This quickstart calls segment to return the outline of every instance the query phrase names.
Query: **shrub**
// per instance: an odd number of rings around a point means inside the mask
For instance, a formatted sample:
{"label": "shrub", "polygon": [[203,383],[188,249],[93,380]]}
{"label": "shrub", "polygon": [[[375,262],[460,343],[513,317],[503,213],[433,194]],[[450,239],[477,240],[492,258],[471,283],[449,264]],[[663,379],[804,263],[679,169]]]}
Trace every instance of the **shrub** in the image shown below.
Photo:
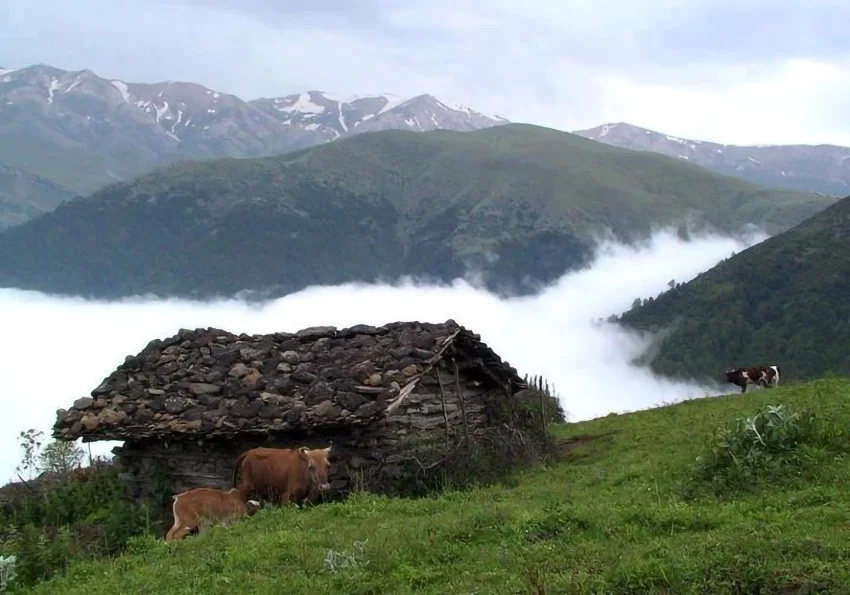
{"label": "shrub", "polygon": [[15,569],[16,563],[16,557],[13,555],[7,557],[3,556],[0,556],[0,592],[5,592],[17,575]]}
{"label": "shrub", "polygon": [[800,473],[810,463],[820,458],[824,451],[833,448],[843,449],[842,433],[837,427],[818,417],[812,410],[805,409],[795,413],[782,404],[764,406],[758,409],[752,417],[737,418],[734,423],[721,426],[715,433],[709,450],[705,455],[697,457],[694,478],[695,482],[709,487],[717,494],[744,491],[768,481],[776,481]]}
{"label": "shrub", "polygon": [[15,554],[15,586],[30,586],[65,569],[72,559],[113,555],[122,551],[130,538],[150,531],[151,523],[145,506],[137,506],[124,499],[124,487],[118,477],[118,469],[110,463],[97,462],[90,467],[78,469],[62,474],[45,474],[38,479],[22,485],[14,484],[3,488],[8,500],[0,512],[2,553]]}

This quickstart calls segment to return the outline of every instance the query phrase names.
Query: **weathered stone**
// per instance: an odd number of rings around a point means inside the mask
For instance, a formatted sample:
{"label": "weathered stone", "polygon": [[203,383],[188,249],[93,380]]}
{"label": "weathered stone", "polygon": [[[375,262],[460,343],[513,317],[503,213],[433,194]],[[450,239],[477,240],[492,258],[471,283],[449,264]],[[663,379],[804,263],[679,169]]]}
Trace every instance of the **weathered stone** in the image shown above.
{"label": "weathered stone", "polygon": [[255,388],[262,377],[262,374],[256,369],[250,368],[247,374],[242,377],[241,380],[243,386],[250,388]]}
{"label": "weathered stone", "polygon": [[85,409],[91,408],[95,400],[91,397],[81,397],[74,401],[73,407],[80,410]]}
{"label": "weathered stone", "polygon": [[302,384],[311,384],[317,380],[317,376],[308,371],[305,369],[298,368],[290,375],[290,379],[295,382]]}
{"label": "weathered stone", "polygon": [[157,374],[163,376],[167,376],[173,374],[179,370],[179,364],[175,361],[171,361],[157,368]]}
{"label": "weathered stone", "polygon": [[127,389],[131,398],[136,399],[143,398],[146,394],[145,388],[143,384],[137,380],[132,380],[127,383]]}
{"label": "weathered stone", "polygon": [[301,358],[299,353],[293,350],[284,351],[281,355],[282,360],[286,363],[291,365],[295,365],[301,362]]}
{"label": "weathered stone", "polygon": [[276,366],[276,370],[279,372],[288,374],[289,373],[293,370],[293,368],[291,364],[284,362],[282,362]]}
{"label": "weathered stone", "polygon": [[375,363],[371,360],[364,360],[350,367],[350,371],[353,378],[359,382],[363,382],[375,372]]}
{"label": "weathered stone", "polygon": [[238,399],[235,405],[230,410],[231,415],[238,418],[251,418],[256,417],[263,406],[262,402],[258,400],[249,400],[245,397]]}
{"label": "weathered stone", "polygon": [[164,405],[166,411],[172,414],[177,414],[185,410],[191,403],[188,399],[178,396],[165,398]]}
{"label": "weathered stone", "polygon": [[257,359],[262,358],[264,354],[261,349],[249,348],[243,348],[239,351],[241,359],[246,362],[250,362]]}
{"label": "weathered stone", "polygon": [[104,397],[100,397],[96,399],[95,400],[92,406],[93,409],[101,409],[105,408],[108,404],[108,400]]}
{"label": "weathered stone", "polygon": [[221,388],[220,385],[213,384],[207,383],[190,383],[188,387],[189,390],[192,394],[197,395],[216,394],[220,392]]}
{"label": "weathered stone", "polygon": [[296,336],[302,339],[317,337],[334,333],[337,329],[333,326],[317,326],[304,329],[295,333]]}
{"label": "weathered stone", "polygon": [[80,421],[81,425],[88,431],[91,431],[97,428],[100,423],[98,417],[90,414],[87,414],[82,417]]}
{"label": "weathered stone", "polygon": [[375,415],[381,409],[380,405],[376,402],[372,401],[364,404],[355,410],[354,415],[358,417],[369,418]]}
{"label": "weathered stone", "polygon": [[308,389],[306,397],[306,404],[310,406],[322,401],[327,400],[332,396],[333,392],[327,382],[317,381]]}
{"label": "weathered stone", "polygon": [[149,388],[145,390],[148,394],[153,396],[164,395],[166,391],[159,389],[153,388]]}
{"label": "weathered stone", "polygon": [[380,373],[374,373],[364,380],[364,384],[372,386],[380,386],[383,378]]}
{"label": "weathered stone", "polygon": [[142,424],[148,424],[153,418],[155,412],[151,409],[139,409],[134,413],[133,418],[135,423]]}
{"label": "weathered stone", "polygon": [[116,406],[120,406],[124,404],[127,400],[127,397],[123,395],[119,394],[118,394],[112,397],[112,404]]}
{"label": "weathered stone", "polygon": [[248,374],[249,370],[248,366],[240,361],[232,366],[228,373],[229,376],[237,378],[241,378],[247,374]]}
{"label": "weathered stone", "polygon": [[111,409],[106,409],[98,416],[100,423],[107,424],[120,424],[127,420],[128,416],[124,411]]}
{"label": "weathered stone", "polygon": [[273,404],[264,404],[257,415],[263,419],[271,419],[282,415],[282,410],[277,405]]}
{"label": "weathered stone", "polygon": [[345,391],[341,392],[337,392],[333,399],[344,408],[350,411],[356,411],[360,406],[368,401],[367,398],[359,394],[352,392]]}
{"label": "weathered stone", "polygon": [[224,373],[220,370],[215,369],[211,371],[205,375],[203,377],[204,382],[213,384],[220,383],[224,377]]}
{"label": "weathered stone", "polygon": [[290,409],[284,416],[284,420],[289,423],[295,425],[300,423],[305,412],[306,412],[306,408],[302,404],[298,404]]}
{"label": "weathered stone", "polygon": [[329,400],[326,400],[315,406],[312,412],[316,417],[329,419],[333,419],[339,416],[339,408],[334,406],[333,402]]}
{"label": "weathered stone", "polygon": [[93,390],[91,394],[95,396],[108,393],[112,387],[110,386],[111,382],[111,378],[107,377]]}
{"label": "weathered stone", "polygon": [[417,374],[421,371],[419,366],[415,364],[412,364],[405,367],[401,370],[402,375],[406,377],[411,377]]}
{"label": "weathered stone", "polygon": [[403,345],[389,350],[390,355],[395,359],[398,360],[402,359],[406,357],[410,354],[412,350],[411,346],[407,345]]}

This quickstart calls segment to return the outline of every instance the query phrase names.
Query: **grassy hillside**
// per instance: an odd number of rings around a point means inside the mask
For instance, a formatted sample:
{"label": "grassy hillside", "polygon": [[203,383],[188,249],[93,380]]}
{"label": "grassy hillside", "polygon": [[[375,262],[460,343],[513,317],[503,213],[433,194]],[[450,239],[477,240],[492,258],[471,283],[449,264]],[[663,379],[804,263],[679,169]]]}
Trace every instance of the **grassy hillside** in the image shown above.
{"label": "grassy hillside", "polygon": [[[173,593],[386,593],[749,593],[842,593],[850,582],[850,531],[848,521],[850,467],[845,462],[850,411],[850,380],[833,378],[795,386],[693,401],[637,413],[563,425],[556,429],[565,440],[563,460],[544,469],[532,469],[516,476],[512,484],[411,500],[358,495],[345,502],[304,509],[267,509],[231,528],[218,527],[174,545],[149,538],[134,541],[131,552],[113,561],[74,564],[67,574],[33,591],[46,594],[140,592]],[[727,438],[715,438],[714,431],[739,417],[752,417],[762,406],[781,404],[804,417],[770,428],[758,426],[768,447],[761,447],[747,428]],[[713,446],[719,452],[699,475],[695,458],[710,454]],[[723,444],[731,444],[739,466],[723,456]],[[816,411],[817,418],[807,425],[805,411]]]}
{"label": "grassy hillside", "polygon": [[0,230],[22,223],[31,218],[54,209],[59,204],[72,198],[74,194],[68,189],[58,185],[46,179],[21,170],[0,165]]}
{"label": "grassy hillside", "polygon": [[273,158],[183,163],[146,175],[131,183],[116,184],[0,235],[0,285],[108,297],[145,293],[204,296],[267,289],[277,296],[312,284],[399,277],[405,273],[451,280],[471,268],[482,269],[491,288],[515,288],[526,278],[547,283],[588,258],[592,236],[608,228],[624,241],[640,237],[659,224],[677,224],[692,216],[730,233],[753,221],[774,232],[796,224],[835,201],[831,198],[762,188],[659,155],[615,148],[566,133],[528,125],[508,125],[471,132],[436,131],[427,133],[392,131],[366,134]]}
{"label": "grassy hillside", "polygon": [[796,227],[738,254],[692,280],[624,314],[620,322],[633,328],[668,331],[650,365],[657,371],[669,375],[722,377],[723,367],[780,363],[787,377],[801,379],[817,377],[827,372],[850,373],[850,201],[848,197]]}

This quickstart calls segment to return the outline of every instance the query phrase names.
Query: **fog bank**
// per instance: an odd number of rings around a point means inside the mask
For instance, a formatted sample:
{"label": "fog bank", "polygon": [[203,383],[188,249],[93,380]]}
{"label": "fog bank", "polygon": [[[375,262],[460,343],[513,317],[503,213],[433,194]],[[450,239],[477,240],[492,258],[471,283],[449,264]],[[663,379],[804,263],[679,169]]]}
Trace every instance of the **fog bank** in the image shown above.
{"label": "fog bank", "polygon": [[[670,231],[662,231],[637,247],[605,242],[589,268],[568,274],[535,296],[501,299],[462,280],[443,286],[426,285],[407,280],[393,285],[352,284],[311,288],[256,306],[233,300],[206,302],[136,299],[108,302],[55,297],[35,292],[0,289],[0,324],[4,339],[0,344],[0,403],[5,414],[0,419],[0,485],[13,478],[22,454],[17,438],[20,431],[33,427],[49,433],[58,408],[69,408],[75,399],[87,395],[129,355],[138,353],[151,339],[172,336],[179,328],[218,327],[233,332],[262,333],[297,330],[316,325],[348,326],[361,323],[377,325],[400,320],[439,322],[450,318],[478,333],[497,353],[524,374],[541,374],[554,384],[571,422],[722,392],[726,387],[667,381],[628,363],[645,349],[651,340],[596,320],[626,311],[636,297],[647,298],[667,289],[668,281],[686,282],[728,256],[766,238],[762,234],[741,241],[715,236],[693,236],[687,243]],[[93,443],[92,453],[107,453],[115,443]]]}

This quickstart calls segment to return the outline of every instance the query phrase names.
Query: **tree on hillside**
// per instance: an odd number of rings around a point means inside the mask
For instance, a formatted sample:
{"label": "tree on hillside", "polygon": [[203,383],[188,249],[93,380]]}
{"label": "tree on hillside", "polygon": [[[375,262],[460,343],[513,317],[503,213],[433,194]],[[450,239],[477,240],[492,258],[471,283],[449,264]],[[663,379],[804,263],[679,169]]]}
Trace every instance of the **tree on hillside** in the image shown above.
{"label": "tree on hillside", "polygon": [[65,473],[80,466],[84,453],[74,442],[53,440],[43,446],[42,440],[43,432],[32,428],[19,433],[19,442],[24,452],[21,462],[16,469],[19,476],[23,481],[22,473],[28,475],[28,479],[43,472],[54,473]]}

